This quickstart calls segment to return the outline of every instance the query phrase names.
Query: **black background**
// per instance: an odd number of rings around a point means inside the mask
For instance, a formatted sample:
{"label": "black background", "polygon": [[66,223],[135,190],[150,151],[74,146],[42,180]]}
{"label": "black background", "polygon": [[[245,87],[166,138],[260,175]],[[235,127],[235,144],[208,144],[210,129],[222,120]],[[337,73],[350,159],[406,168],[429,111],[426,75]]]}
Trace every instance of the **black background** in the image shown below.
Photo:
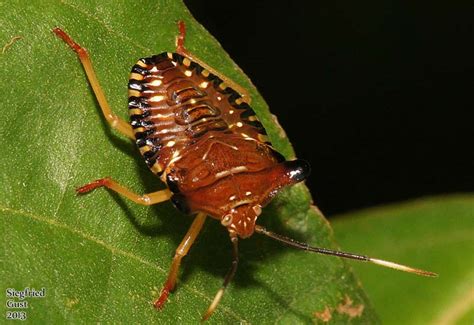
{"label": "black background", "polygon": [[474,187],[473,167],[474,51],[474,4],[449,2],[420,3],[388,1],[242,1],[186,0],[192,13],[221,43],[225,49],[256,85],[292,141],[298,157],[308,160],[312,166],[312,173],[307,183],[318,206],[328,215],[354,209],[429,195],[473,191]]}

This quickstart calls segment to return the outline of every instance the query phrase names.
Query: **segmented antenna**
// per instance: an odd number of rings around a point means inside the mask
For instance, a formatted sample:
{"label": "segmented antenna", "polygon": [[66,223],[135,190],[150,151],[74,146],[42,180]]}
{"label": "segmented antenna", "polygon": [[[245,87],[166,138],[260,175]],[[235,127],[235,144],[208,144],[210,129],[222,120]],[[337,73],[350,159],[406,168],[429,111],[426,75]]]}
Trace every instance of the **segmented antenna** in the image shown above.
{"label": "segmented antenna", "polygon": [[225,277],[222,287],[219,289],[210,305],[207,310],[202,317],[201,321],[205,321],[212,315],[223,296],[226,288],[234,276],[236,272],[239,260],[238,253],[238,239],[235,235],[231,235],[231,241],[233,246],[233,250],[232,265]]}
{"label": "segmented antenna", "polygon": [[437,277],[438,274],[424,270],[418,269],[403,265],[392,262],[361,255],[339,251],[332,250],[324,248],[314,247],[306,243],[302,243],[290,238],[274,233],[259,225],[255,225],[255,230],[256,232],[267,236],[271,238],[284,243],[290,246],[295,248],[320,254],[337,256],[339,257],[367,262],[398,270],[423,276],[432,277]]}

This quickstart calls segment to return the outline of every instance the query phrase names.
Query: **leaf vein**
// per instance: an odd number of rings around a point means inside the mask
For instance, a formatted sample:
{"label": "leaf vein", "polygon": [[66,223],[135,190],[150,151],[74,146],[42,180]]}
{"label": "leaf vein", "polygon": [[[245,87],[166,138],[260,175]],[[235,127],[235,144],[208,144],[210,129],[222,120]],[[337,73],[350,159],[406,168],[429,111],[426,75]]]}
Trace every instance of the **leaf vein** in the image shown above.
{"label": "leaf vein", "polygon": [[[0,212],[7,212],[30,218],[43,223],[66,230],[94,243],[101,246],[110,251],[112,255],[120,255],[129,258],[166,274],[166,270],[161,267],[160,266],[132,253],[117,248],[80,230],[72,228],[68,225],[61,223],[54,219],[52,219],[19,209],[14,209],[0,205]],[[195,288],[184,284],[180,284],[181,288],[190,292],[196,296],[202,298],[208,302],[213,300],[205,294],[199,291]],[[228,307],[221,305],[219,309],[228,315],[242,322],[248,322],[243,318]]]}
{"label": "leaf vein", "polygon": [[109,272],[108,273],[107,280],[105,284],[105,289],[108,291],[104,293],[106,298],[105,300],[102,300],[102,304],[103,304],[99,319],[104,319],[104,316],[106,312],[106,308],[108,305],[108,300],[110,296],[109,294],[110,290],[109,291],[110,285],[110,281],[112,276],[114,259],[114,254],[112,251],[111,255]]}

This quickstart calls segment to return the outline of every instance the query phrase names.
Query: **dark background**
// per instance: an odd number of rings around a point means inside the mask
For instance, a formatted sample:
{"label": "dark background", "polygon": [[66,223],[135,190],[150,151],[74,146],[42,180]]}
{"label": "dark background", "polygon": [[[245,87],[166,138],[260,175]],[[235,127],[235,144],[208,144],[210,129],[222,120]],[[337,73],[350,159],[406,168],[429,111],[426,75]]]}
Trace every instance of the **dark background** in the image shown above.
{"label": "dark background", "polygon": [[225,49],[256,85],[292,141],[298,157],[308,160],[312,166],[312,173],[307,183],[318,206],[328,215],[354,209],[430,195],[474,191],[473,155],[474,63],[474,4],[448,2],[418,3],[386,1],[247,1],[186,0],[192,13],[221,43]]}

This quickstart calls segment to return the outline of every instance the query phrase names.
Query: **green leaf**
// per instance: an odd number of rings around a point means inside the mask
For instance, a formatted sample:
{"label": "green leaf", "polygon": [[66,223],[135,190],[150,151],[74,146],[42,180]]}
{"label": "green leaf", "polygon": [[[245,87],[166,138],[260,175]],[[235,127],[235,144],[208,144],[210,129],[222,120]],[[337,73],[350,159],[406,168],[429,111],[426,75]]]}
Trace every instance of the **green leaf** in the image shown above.
{"label": "green leaf", "polygon": [[333,223],[336,236],[342,247],[356,251],[369,253],[381,258],[385,258],[439,273],[439,278],[421,278],[408,274],[375,268],[368,265],[351,263],[359,276],[384,324],[474,324],[474,195],[460,195],[455,196],[426,198],[403,204],[365,210],[342,216]]}
{"label": "green leaf", "polygon": [[[192,221],[191,217],[180,214],[168,202],[152,207],[138,206],[104,189],[80,197],[75,195],[75,188],[98,178],[110,176],[139,194],[154,191],[164,186],[148,170],[133,144],[110,129],[102,117],[83,70],[75,54],[50,31],[58,25],[89,50],[96,72],[111,106],[118,115],[126,118],[127,94],[126,87],[130,68],[139,58],[174,50],[177,20],[184,19],[188,27],[187,47],[204,61],[249,90],[253,99],[252,105],[266,128],[275,147],[290,159],[293,155],[291,145],[251,83],[209,34],[195,22],[181,2],[168,0],[114,2],[65,0],[36,2],[12,1],[0,3],[1,21],[0,42],[5,45],[0,64],[2,80],[1,156],[0,210],[3,239],[1,278],[3,289],[46,288],[45,298],[28,298],[29,308],[23,310],[31,321],[54,323],[70,322],[159,323],[197,322],[217,291],[230,265],[231,248],[227,233],[218,222],[208,219],[205,229],[184,261],[177,289],[160,313],[150,306],[166,277],[174,252]],[[377,319],[363,291],[345,263],[336,258],[317,256],[294,250],[257,235],[240,243],[241,261],[237,274],[210,323],[310,323],[318,321],[326,310],[335,322],[376,323]],[[312,207],[308,190],[301,184],[282,192],[264,212],[261,222],[271,229],[324,247],[334,247],[331,231],[326,220]],[[7,298],[1,294],[0,305],[5,306]]]}

